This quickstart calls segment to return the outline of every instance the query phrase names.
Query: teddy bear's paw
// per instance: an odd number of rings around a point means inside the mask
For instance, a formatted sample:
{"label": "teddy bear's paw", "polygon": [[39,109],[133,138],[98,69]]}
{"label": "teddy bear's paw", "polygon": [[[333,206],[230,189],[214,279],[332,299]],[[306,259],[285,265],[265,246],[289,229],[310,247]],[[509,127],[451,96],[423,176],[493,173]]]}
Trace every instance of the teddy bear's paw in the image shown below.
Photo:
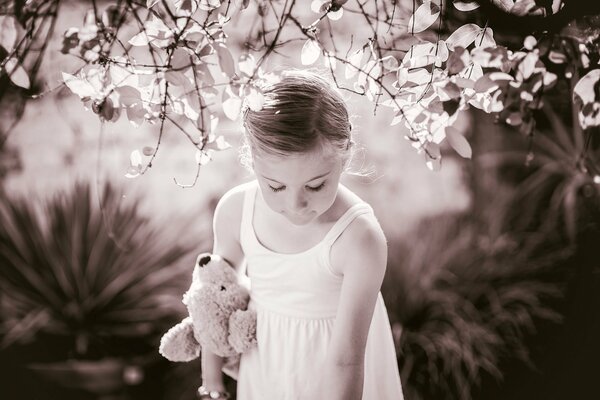
{"label": "teddy bear's paw", "polygon": [[237,353],[242,353],[255,345],[256,345],[256,312],[252,310],[237,310],[230,316],[229,323],[229,333],[228,341]]}
{"label": "teddy bear's paw", "polygon": [[159,349],[160,354],[171,361],[180,362],[186,362],[197,358],[200,353],[200,346],[194,336],[193,327],[191,319],[188,317],[165,333],[161,339]]}

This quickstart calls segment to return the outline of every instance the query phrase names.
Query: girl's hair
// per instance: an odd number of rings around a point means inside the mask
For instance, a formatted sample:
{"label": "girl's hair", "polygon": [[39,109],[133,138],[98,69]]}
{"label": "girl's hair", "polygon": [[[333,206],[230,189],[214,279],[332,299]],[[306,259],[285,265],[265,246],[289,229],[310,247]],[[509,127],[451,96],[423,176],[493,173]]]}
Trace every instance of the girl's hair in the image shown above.
{"label": "girl's hair", "polygon": [[244,112],[243,123],[245,129],[244,142],[241,151],[241,161],[249,169],[252,152],[265,153],[271,155],[287,155],[310,151],[326,144],[330,145],[346,160],[350,158],[352,145],[349,115],[346,105],[337,89],[327,80],[313,72],[295,70],[282,73],[279,81],[263,88],[264,102],[261,110],[255,111],[249,108]]}

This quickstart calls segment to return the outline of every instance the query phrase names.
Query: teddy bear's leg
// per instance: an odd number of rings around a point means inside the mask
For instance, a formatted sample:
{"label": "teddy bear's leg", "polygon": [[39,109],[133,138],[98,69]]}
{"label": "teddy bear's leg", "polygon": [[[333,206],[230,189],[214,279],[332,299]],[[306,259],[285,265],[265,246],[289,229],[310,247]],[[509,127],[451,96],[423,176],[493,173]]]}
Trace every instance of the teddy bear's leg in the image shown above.
{"label": "teddy bear's leg", "polygon": [[229,335],[228,340],[230,344],[238,353],[242,353],[256,344],[256,312],[252,310],[237,310],[230,316],[229,323]]}
{"label": "teddy bear's leg", "polygon": [[159,351],[163,356],[171,361],[182,362],[190,361],[198,357],[200,353],[200,345],[195,338],[193,329],[192,320],[189,316],[180,323],[171,328],[161,339],[160,344]]}

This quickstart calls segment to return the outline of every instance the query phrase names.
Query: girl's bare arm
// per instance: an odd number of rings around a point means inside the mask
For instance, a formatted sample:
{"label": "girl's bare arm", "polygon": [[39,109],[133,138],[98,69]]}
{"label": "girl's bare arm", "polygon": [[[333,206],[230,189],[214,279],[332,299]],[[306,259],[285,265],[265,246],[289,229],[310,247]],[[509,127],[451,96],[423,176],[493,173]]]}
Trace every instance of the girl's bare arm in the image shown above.
{"label": "girl's bare arm", "polygon": [[[243,196],[243,192],[235,188],[225,194],[220,200],[215,210],[213,222],[214,243],[212,252],[222,257],[232,265],[237,268],[242,264],[243,259],[243,255],[239,240],[239,236]],[[210,390],[223,391],[224,389],[223,375],[221,371],[224,362],[223,358],[203,349],[202,350],[201,360],[202,366],[202,385]]]}
{"label": "girl's bare arm", "polygon": [[317,385],[317,398],[328,399],[361,400],[364,377],[364,363],[367,338],[376,302],[385,272],[387,260],[387,245],[385,237],[376,219],[372,216],[359,216],[345,231],[334,246],[338,246],[336,251],[332,248],[331,261],[332,267],[343,275],[343,280],[338,309],[322,379]]}

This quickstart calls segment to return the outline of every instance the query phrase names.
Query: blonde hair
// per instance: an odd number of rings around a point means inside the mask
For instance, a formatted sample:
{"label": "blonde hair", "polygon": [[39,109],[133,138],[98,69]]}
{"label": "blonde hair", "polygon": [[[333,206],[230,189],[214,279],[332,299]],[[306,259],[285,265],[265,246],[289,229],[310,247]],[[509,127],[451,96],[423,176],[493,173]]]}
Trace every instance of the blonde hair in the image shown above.
{"label": "blonde hair", "polygon": [[263,88],[264,102],[259,112],[248,109],[244,112],[243,125],[245,129],[244,140],[240,153],[242,163],[251,170],[251,154],[262,153],[279,156],[307,152],[328,144],[345,159],[350,159],[352,147],[351,126],[347,107],[340,93],[329,81],[314,72],[295,70],[281,73],[280,80]]}

